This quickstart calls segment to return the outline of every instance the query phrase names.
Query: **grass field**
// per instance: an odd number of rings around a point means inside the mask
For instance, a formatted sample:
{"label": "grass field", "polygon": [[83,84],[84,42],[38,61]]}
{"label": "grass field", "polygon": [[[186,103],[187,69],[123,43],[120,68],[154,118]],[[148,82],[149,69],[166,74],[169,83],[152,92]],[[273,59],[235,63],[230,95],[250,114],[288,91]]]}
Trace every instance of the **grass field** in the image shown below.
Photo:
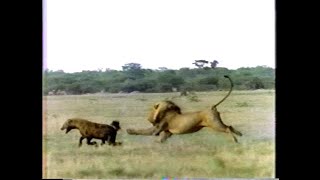
{"label": "grass field", "polygon": [[[176,93],[109,94],[54,96],[43,96],[44,111],[43,120],[43,178],[104,179],[132,178],[143,179],[160,179],[164,177],[179,178],[191,177],[204,178],[275,178],[275,95],[274,90],[258,90],[256,91],[233,91],[229,98],[218,107],[225,124],[230,125],[242,132],[243,136],[238,138],[239,144],[234,143],[229,135],[204,128],[200,131],[195,133],[182,135],[174,135],[162,144],[155,142],[158,137],[152,136],[136,136],[127,134],[125,130],[129,128],[146,128],[151,126],[146,117],[152,105],[158,101],[179,95]],[[110,124],[112,120],[119,120],[123,130],[118,132],[117,141],[121,141],[124,145],[114,147],[106,145],[97,147],[89,146],[84,143],[81,148],[77,147],[80,136],[79,130],[72,130],[67,134],[59,129],[67,118],[80,117],[96,122]],[[213,92],[196,92],[200,102],[191,102],[187,97],[178,97],[173,99],[181,108],[183,112],[200,110],[206,108],[222,99],[228,93],[225,91],[217,91]],[[98,142],[100,145],[100,140],[93,140]]]}

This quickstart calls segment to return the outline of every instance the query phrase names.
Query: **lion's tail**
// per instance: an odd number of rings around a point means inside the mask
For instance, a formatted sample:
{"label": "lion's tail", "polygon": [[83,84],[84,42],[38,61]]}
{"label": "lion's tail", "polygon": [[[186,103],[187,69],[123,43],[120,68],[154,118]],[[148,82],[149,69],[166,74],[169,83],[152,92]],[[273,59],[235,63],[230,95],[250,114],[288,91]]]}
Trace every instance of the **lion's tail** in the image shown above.
{"label": "lion's tail", "polygon": [[231,93],[233,89],[233,83],[231,79],[228,75],[225,75],[224,77],[229,79],[231,86],[229,91],[227,95],[220,101],[216,104],[212,106],[212,109],[216,108],[216,107],[224,101]]}

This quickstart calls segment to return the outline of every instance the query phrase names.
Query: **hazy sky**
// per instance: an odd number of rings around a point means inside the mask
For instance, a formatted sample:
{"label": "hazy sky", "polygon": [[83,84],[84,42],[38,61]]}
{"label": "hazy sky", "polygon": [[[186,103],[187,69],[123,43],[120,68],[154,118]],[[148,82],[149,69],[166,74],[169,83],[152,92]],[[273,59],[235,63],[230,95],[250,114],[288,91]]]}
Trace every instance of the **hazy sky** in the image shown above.
{"label": "hazy sky", "polygon": [[219,62],[218,67],[225,67],[231,69],[242,67],[254,67],[258,65],[264,65],[275,68],[275,6],[273,0],[44,0],[44,67],[53,70],[61,69],[67,72],[79,72],[83,70],[93,70],[110,68],[120,70],[124,64],[133,62],[142,64],[142,68],[156,69],[160,67],[166,67],[170,69],[178,69],[184,67],[194,68],[193,61],[202,59],[210,61],[216,60]]}

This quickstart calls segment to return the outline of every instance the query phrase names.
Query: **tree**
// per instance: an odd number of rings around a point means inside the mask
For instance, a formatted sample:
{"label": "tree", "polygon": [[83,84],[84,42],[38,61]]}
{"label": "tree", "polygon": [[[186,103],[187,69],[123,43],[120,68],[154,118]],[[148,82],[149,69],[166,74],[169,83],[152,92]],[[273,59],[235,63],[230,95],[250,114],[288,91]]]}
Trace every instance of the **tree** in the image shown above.
{"label": "tree", "polygon": [[216,68],[216,67],[218,63],[219,62],[215,60],[211,62],[210,63],[211,68],[214,68],[212,69]]}
{"label": "tree", "polygon": [[158,69],[161,71],[165,71],[169,69],[165,67],[159,67]]}
{"label": "tree", "polygon": [[171,91],[173,87],[178,87],[185,83],[184,79],[181,77],[177,75],[176,75],[175,71],[171,70],[166,70],[168,71],[161,72],[158,77],[157,80],[160,91],[163,92]]}
{"label": "tree", "polygon": [[200,84],[209,85],[217,85],[219,80],[219,79],[215,77],[209,77],[211,76],[207,77],[204,77],[200,79],[199,79],[198,83]]}
{"label": "tree", "polygon": [[110,68],[106,68],[105,71],[106,72],[107,72],[116,71]]}
{"label": "tree", "polygon": [[[171,92],[172,88],[176,88],[181,92],[185,90],[189,92],[196,91],[210,91],[220,89],[229,89],[230,85],[229,81],[222,77],[229,74],[234,82],[234,88],[239,90],[260,89],[274,89],[275,83],[275,69],[269,67],[261,66],[248,68],[243,67],[236,70],[231,70],[221,67],[216,67],[213,71],[210,66],[199,68],[181,68],[178,70],[172,70],[168,69],[163,71],[148,69],[142,69],[140,64],[134,63],[124,64],[125,71],[119,70],[95,71],[86,71],[71,73],[66,73],[61,70],[60,71],[44,70],[43,75],[43,92],[45,95],[51,92],[65,91],[70,94],[96,93],[102,90],[114,93],[121,91],[132,92],[130,91],[151,92]],[[206,68],[210,68],[210,70],[205,70]]]}
{"label": "tree", "polygon": [[249,81],[247,85],[249,89],[264,89],[264,85],[261,79],[257,77],[255,77],[250,81]]}
{"label": "tree", "polygon": [[122,68],[126,75],[128,79],[133,79],[131,80],[140,79],[144,77],[144,73],[142,69],[141,70],[141,65],[138,63],[128,63],[123,66],[122,67]]}
{"label": "tree", "polygon": [[128,63],[123,66],[122,67],[123,71],[137,70],[141,70],[141,64],[137,63]]}
{"label": "tree", "polygon": [[191,64],[195,64],[195,66],[197,66],[199,68],[203,68],[206,63],[207,65],[208,61],[204,60],[195,60],[195,62]]}

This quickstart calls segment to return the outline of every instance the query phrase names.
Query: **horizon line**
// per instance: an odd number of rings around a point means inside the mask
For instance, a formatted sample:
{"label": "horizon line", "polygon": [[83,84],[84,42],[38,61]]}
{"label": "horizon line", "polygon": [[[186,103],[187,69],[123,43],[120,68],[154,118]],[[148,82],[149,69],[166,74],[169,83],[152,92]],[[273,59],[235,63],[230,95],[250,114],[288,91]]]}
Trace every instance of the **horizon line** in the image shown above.
{"label": "horizon line", "polygon": [[[266,65],[258,65],[254,66],[244,66],[237,68],[219,67],[212,68],[208,66],[202,67],[204,68],[190,67],[182,67],[178,69],[174,68],[169,68],[165,67],[163,68],[168,68],[163,70],[160,69],[158,69],[163,67],[153,68],[142,68],[140,69],[151,70],[158,70],[162,71],[171,70],[179,70],[184,68],[193,69],[200,69],[207,68],[211,69],[220,68],[225,68],[229,70],[236,70],[242,68],[250,68],[263,67],[275,69],[277,67],[273,67]],[[77,71],[67,71],[63,69],[58,69],[54,70],[47,67],[43,67],[43,71],[49,70],[50,71],[56,72],[57,71],[63,71],[65,73],[75,73],[87,71],[91,71],[104,72],[108,69],[108,71],[123,71],[123,69],[117,69],[107,68],[103,68],[89,69]]]}

